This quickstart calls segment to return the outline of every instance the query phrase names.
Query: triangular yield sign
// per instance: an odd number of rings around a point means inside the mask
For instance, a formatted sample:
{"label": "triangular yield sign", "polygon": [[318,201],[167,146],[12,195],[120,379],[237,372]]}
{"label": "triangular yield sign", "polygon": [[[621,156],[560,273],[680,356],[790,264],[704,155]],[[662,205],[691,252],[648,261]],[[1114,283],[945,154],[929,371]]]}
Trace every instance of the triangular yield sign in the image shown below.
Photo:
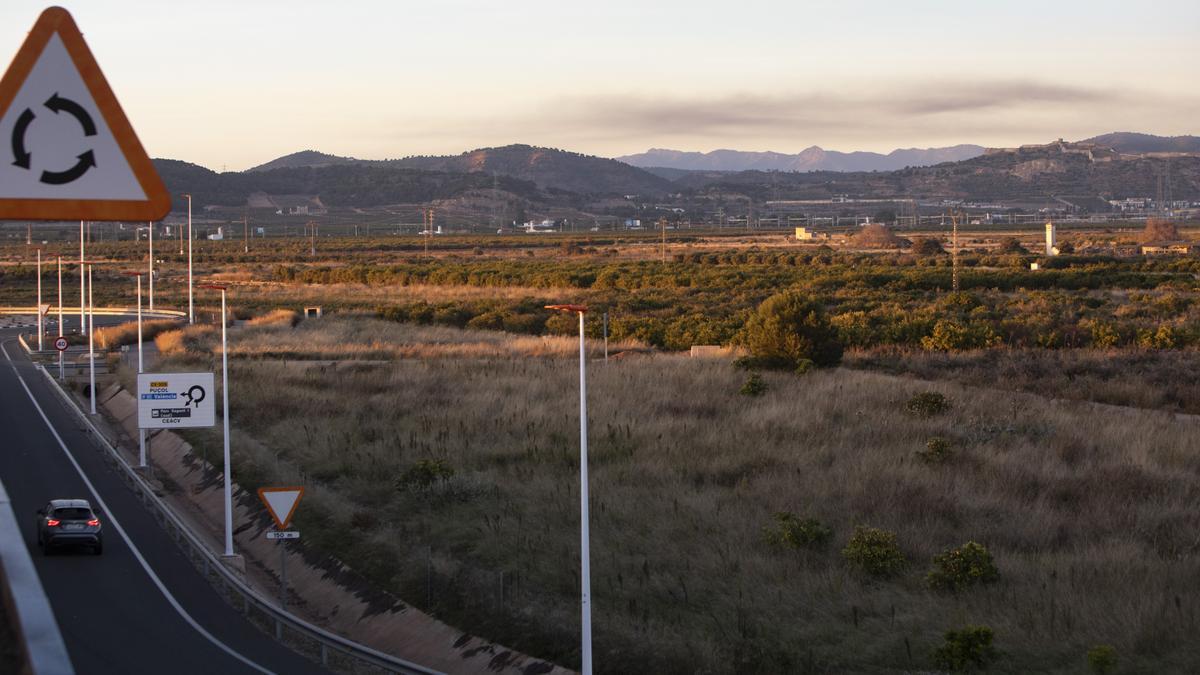
{"label": "triangular yield sign", "polygon": [[59,220],[159,220],[170,210],[171,199],[68,11],[57,6],[44,10],[0,82],[0,219]]}
{"label": "triangular yield sign", "polygon": [[304,487],[271,487],[271,488],[258,488],[258,494],[280,530],[286,529],[289,525],[297,505],[304,493]]}

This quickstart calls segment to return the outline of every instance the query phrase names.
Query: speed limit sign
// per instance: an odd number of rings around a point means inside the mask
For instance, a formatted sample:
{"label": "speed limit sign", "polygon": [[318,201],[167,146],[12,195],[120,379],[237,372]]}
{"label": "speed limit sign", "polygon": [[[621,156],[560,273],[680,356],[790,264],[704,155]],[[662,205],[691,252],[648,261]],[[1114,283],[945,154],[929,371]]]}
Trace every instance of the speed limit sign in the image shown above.
{"label": "speed limit sign", "polygon": [[64,337],[58,337],[54,342],[54,346],[57,350],[61,352],[67,350],[68,346],[68,340]]}

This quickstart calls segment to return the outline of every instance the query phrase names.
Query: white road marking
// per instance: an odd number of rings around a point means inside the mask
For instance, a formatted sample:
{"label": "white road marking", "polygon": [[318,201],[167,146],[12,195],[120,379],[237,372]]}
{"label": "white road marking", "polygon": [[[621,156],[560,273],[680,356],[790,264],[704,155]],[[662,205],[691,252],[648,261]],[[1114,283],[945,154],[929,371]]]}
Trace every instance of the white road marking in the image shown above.
{"label": "white road marking", "polygon": [[107,506],[99,493],[88,478],[59,435],[20,374],[5,347],[0,342],[0,348],[22,387],[66,456],[96,500],[110,522],[127,545],[141,566],[172,607],[190,626],[210,642],[229,655],[251,668],[268,675],[274,675],[273,671],[263,667],[237,652],[219,640],[199,624],[181,605],[174,597],[151,568],[136,546],[120,524],[115,515]]}

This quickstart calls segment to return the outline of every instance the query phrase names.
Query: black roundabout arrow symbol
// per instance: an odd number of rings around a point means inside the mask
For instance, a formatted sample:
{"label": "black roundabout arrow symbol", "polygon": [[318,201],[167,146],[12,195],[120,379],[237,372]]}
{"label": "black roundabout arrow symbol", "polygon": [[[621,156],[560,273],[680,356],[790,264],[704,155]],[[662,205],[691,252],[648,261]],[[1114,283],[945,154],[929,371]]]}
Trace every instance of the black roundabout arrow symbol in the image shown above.
{"label": "black roundabout arrow symbol", "polygon": [[96,162],[92,151],[89,150],[77,156],[79,161],[70,169],[62,172],[57,172],[43,171],[40,180],[43,183],[54,185],[63,185],[74,181],[81,177],[92,167],[96,167]]}
{"label": "black roundabout arrow symbol", "polygon": [[96,127],[89,113],[78,103],[70,99],[63,98],[56,92],[44,103],[45,107],[57,114],[62,111],[66,111],[77,119],[84,131],[84,136],[94,136],[97,132]]}
{"label": "black roundabout arrow symbol", "polygon": [[21,113],[14,126],[12,136],[12,145],[13,153],[15,158],[14,165],[24,169],[30,169],[31,154],[25,148],[24,143],[26,130],[31,122],[35,119],[35,115],[32,110],[27,108]]}

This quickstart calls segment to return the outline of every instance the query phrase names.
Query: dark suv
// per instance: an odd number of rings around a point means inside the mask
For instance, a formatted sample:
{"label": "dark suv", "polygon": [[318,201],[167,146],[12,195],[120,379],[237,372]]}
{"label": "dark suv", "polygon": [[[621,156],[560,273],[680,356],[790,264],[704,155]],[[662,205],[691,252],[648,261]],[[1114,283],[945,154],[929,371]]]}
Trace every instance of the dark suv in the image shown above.
{"label": "dark suv", "polygon": [[80,499],[60,499],[51,501],[43,508],[38,510],[38,543],[44,554],[48,554],[53,547],[75,545],[91,546],[96,555],[102,554],[103,542],[101,522],[88,501]]}

